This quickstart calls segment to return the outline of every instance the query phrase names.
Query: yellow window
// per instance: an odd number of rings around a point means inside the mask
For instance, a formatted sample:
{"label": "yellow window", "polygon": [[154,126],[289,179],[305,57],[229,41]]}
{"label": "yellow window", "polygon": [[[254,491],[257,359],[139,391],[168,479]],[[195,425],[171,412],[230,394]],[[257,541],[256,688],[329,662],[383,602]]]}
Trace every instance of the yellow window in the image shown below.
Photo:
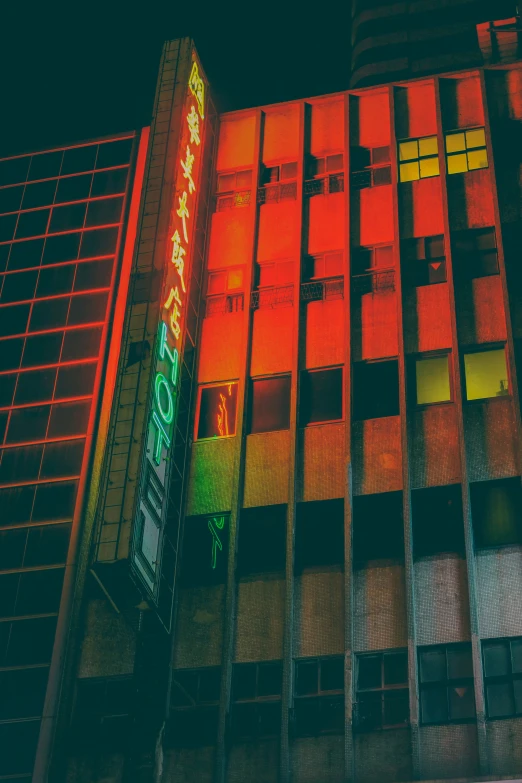
{"label": "yellow window", "polygon": [[416,140],[414,141],[401,142],[399,145],[399,159],[403,161],[415,159],[419,157],[418,143]]}
{"label": "yellow window", "polygon": [[419,162],[420,162],[420,177],[423,178],[438,176],[440,172],[439,171],[439,162],[438,157],[432,157],[424,159],[422,157]]}
{"label": "yellow window", "polygon": [[427,404],[447,401],[451,400],[450,382],[449,378],[448,357],[443,356],[417,360],[416,365],[417,404]]}
{"label": "yellow window", "polygon": [[229,271],[228,276],[228,288],[231,290],[240,289],[243,285],[243,269],[234,269]]}
{"label": "yellow window", "polygon": [[480,399],[503,396],[509,393],[505,350],[501,349],[465,354],[464,359],[466,386],[466,395],[468,400]]}
{"label": "yellow window", "polygon": [[400,163],[400,181],[403,182],[411,181],[419,179],[419,161],[412,161],[414,162],[404,163]]}
{"label": "yellow window", "polygon": [[453,155],[448,156],[447,161],[447,168],[448,174],[452,174],[456,173],[465,172],[468,170],[466,153],[461,154]]}
{"label": "yellow window", "polygon": [[437,136],[419,139],[419,154],[421,157],[434,155],[435,157],[438,153],[438,149]]}
{"label": "yellow window", "polygon": [[487,152],[485,148],[475,150],[470,150],[467,154],[468,162],[468,166],[469,170],[481,169],[482,168],[487,168],[488,166]]}
{"label": "yellow window", "polygon": [[465,149],[465,133],[458,133],[446,136],[446,149],[448,153],[459,152]]}
{"label": "yellow window", "polygon": [[482,128],[473,130],[466,131],[466,145],[468,149],[473,148],[482,147],[486,146],[485,134],[485,130]]}

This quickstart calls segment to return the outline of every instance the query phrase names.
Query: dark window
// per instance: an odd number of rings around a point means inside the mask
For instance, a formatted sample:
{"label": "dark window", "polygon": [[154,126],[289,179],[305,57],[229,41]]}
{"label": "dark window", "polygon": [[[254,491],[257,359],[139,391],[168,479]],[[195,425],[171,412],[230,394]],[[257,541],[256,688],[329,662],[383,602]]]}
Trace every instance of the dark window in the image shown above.
{"label": "dark window", "polygon": [[[23,566],[27,567],[65,563],[68,549],[71,528],[71,524],[54,524],[29,528]],[[63,500],[63,485],[59,485],[61,494]],[[67,484],[67,488],[71,485]],[[51,489],[51,485],[47,486]]]}
{"label": "dark window", "polygon": [[372,731],[398,728],[407,726],[409,721],[408,660],[407,650],[396,650],[388,652],[357,655],[357,666],[356,726],[359,731]]}
{"label": "dark window", "polygon": [[237,562],[238,571],[240,576],[256,573],[284,571],[286,558],[286,505],[277,505],[265,507],[242,509],[239,525],[239,538]]}
{"label": "dark window", "polygon": [[5,188],[0,189],[0,214],[2,214],[16,211],[20,208],[23,192],[24,194],[24,188],[20,186]]}
{"label": "dark window", "polygon": [[17,222],[18,214],[12,214],[10,215],[0,216],[0,242],[7,242],[13,239],[16,226]]}
{"label": "dark window", "polygon": [[59,370],[55,393],[55,399],[89,395],[93,390],[97,366],[96,363],[63,367]]}
{"label": "dark window", "polygon": [[522,637],[511,639],[501,639],[482,642],[484,666],[487,717],[490,719],[520,716],[522,715]]}
{"label": "dark window", "polygon": [[453,239],[453,249],[455,273],[465,278],[473,278],[498,274],[498,260],[495,227],[479,229],[471,229],[464,231],[456,232]]}
{"label": "dark window", "polygon": [[60,172],[63,155],[63,151],[57,151],[41,154],[33,155],[29,171],[28,180],[37,180],[57,176]]}
{"label": "dark window", "polygon": [[37,297],[44,297],[68,293],[72,290],[75,270],[75,264],[71,264],[64,266],[60,266],[41,269],[36,294]]}
{"label": "dark window", "polygon": [[353,364],[353,415],[355,420],[362,420],[399,415],[399,398],[398,365],[396,360],[377,362],[358,362]]}
{"label": "dark window", "polygon": [[4,574],[0,575],[0,617],[4,618],[13,616],[15,607],[19,581],[19,574],[15,573],[13,574]]}
{"label": "dark window", "polygon": [[80,296],[76,296],[71,299],[71,304],[67,321],[68,325],[79,325],[79,324],[100,322],[104,321],[107,307],[108,294],[105,293],[101,294],[89,294]]}
{"label": "dark window", "polygon": [[429,556],[445,552],[456,552],[460,554],[464,553],[464,543],[461,486],[459,485],[446,486],[412,490],[413,550],[415,557]]}
{"label": "dark window", "polygon": [[19,338],[12,340],[5,340],[1,342],[0,359],[0,370],[4,371],[19,368],[24,342],[23,338]]}
{"label": "dark window", "polygon": [[43,447],[41,446],[28,446],[24,448],[4,449],[0,454],[0,482],[5,484],[14,481],[30,481],[38,478],[39,469],[40,465]]}
{"label": "dark window", "polygon": [[55,613],[59,610],[64,574],[64,568],[24,572],[20,575],[20,579],[15,609],[15,615],[29,615]]}
{"label": "dark window", "polygon": [[0,774],[6,775],[13,774],[32,773],[40,729],[40,720],[0,724],[0,746],[3,750],[0,756]]}
{"label": "dark window", "polygon": [[390,184],[391,180],[390,150],[389,146],[369,149],[362,147],[352,147],[351,152],[351,168],[352,172],[351,179],[352,185],[355,189]]}
{"label": "dark window", "polygon": [[68,441],[64,443],[51,443],[46,445],[42,463],[40,477],[45,479],[79,475],[82,463],[85,440],[78,440]]}
{"label": "dark window", "polygon": [[39,267],[44,243],[44,239],[36,239],[34,240],[19,242],[13,244],[9,259],[9,270],[23,269],[33,267]]}
{"label": "dark window", "polygon": [[99,288],[109,287],[111,280],[113,263],[112,259],[98,261],[86,262],[78,265],[74,285],[74,291],[88,290]]}
{"label": "dark window", "polygon": [[344,659],[341,655],[316,659],[307,659],[295,662],[295,692],[294,709],[295,731],[296,736],[316,736],[320,734],[344,734]]}
{"label": "dark window", "polygon": [[56,622],[56,617],[47,617],[27,620],[19,620],[12,622],[10,636],[5,658],[1,665],[11,666],[18,665],[27,665],[43,663],[50,663],[54,641]]}
{"label": "dark window", "polygon": [[107,168],[129,163],[133,142],[133,138],[129,138],[111,142],[100,144],[96,164],[96,169]]}
{"label": "dark window", "polygon": [[297,571],[309,567],[336,565],[344,564],[344,504],[343,499],[337,500],[317,501],[297,504],[296,526],[295,533],[295,566]]}
{"label": "dark window", "polygon": [[301,427],[313,423],[338,420],[342,419],[343,409],[343,368],[325,370],[304,371],[301,376],[300,419]]}
{"label": "dark window", "polygon": [[4,272],[6,268],[10,249],[12,245],[0,245],[0,272]]}
{"label": "dark window", "polygon": [[279,736],[281,721],[281,706],[282,666],[281,662],[254,663],[235,664],[233,670],[231,722],[233,739],[237,741],[258,739]]}
{"label": "dark window", "polygon": [[49,428],[49,437],[63,437],[77,435],[86,433],[90,409],[90,401],[84,402],[70,402],[52,406],[52,411]]}
{"label": "dark window", "polygon": [[418,648],[421,718],[421,724],[440,724],[475,719],[475,708],[471,644],[452,644],[435,647]]}
{"label": "dark window", "polygon": [[45,334],[36,336],[28,337],[25,343],[25,348],[22,361],[22,367],[29,367],[50,364],[58,361],[62,344],[63,333],[59,333]]}
{"label": "dark window", "polygon": [[120,222],[123,198],[117,198],[115,199],[104,199],[90,202],[88,208],[86,222],[86,226],[90,227]]}
{"label": "dark window", "polygon": [[252,387],[250,417],[250,433],[258,433],[279,430],[288,429],[290,424],[290,403],[291,375],[252,380]]}
{"label": "dark window", "polygon": [[201,388],[200,393],[199,420],[197,434],[197,439],[236,435],[237,382],[232,382],[225,384]]}
{"label": "dark window", "polygon": [[19,301],[28,300],[33,298],[39,271],[35,270],[36,271],[24,272],[16,274],[6,275],[0,298],[2,304]]}
{"label": "dark window", "polygon": [[0,570],[7,570],[17,568],[22,565],[24,556],[27,534],[27,529],[9,529],[0,531]]}
{"label": "dark window", "polygon": [[22,183],[26,181],[29,165],[31,160],[30,156],[23,156],[25,157],[13,158],[1,161],[0,162],[0,185],[6,185]]}
{"label": "dark window", "polygon": [[58,263],[75,260],[78,256],[78,251],[81,235],[80,233],[72,233],[60,236],[52,237],[48,237],[45,244],[45,248],[42,262],[44,265]]}
{"label": "dark window", "polygon": [[80,254],[80,258],[86,258],[99,256],[110,255],[115,253],[118,235],[118,227],[113,228],[93,230],[84,232]]}
{"label": "dark window", "polygon": [[477,548],[496,546],[503,546],[522,543],[522,491],[519,477],[515,478],[478,482],[470,484],[472,514],[475,543]]}
{"label": "dark window", "polygon": [[65,520],[72,519],[76,495],[77,485],[77,481],[69,481],[67,482],[54,482],[50,484],[42,484],[37,487],[32,516],[32,520],[37,522]]}
{"label": "dark window", "polygon": [[102,327],[97,328],[85,329],[78,329],[67,331],[65,335],[61,359],[62,362],[70,361],[79,359],[94,358],[98,356],[102,333]]}
{"label": "dark window", "polygon": [[123,168],[110,171],[95,173],[92,186],[91,197],[96,197],[121,193],[125,192],[126,183],[128,172],[128,168]]}
{"label": "dark window", "polygon": [[394,267],[395,263],[393,249],[393,245],[378,245],[369,247],[356,247],[352,248],[351,257],[352,275],[358,275]]}
{"label": "dark window", "polygon": [[414,286],[422,286],[446,281],[446,265],[444,239],[444,235],[438,235],[406,240],[402,244],[402,257],[405,270],[405,276]]}
{"label": "dark window", "polygon": [[56,233],[83,227],[86,210],[86,203],[77,203],[64,206],[54,207],[49,229],[49,233]]}
{"label": "dark window", "polygon": [[97,145],[74,148],[65,150],[63,162],[61,170],[61,175],[77,173],[94,169],[97,152]]}
{"label": "dark window", "polygon": [[211,516],[197,517],[187,517],[184,524],[183,541],[183,552],[181,562],[183,584],[191,586],[207,584],[224,584],[226,580],[228,554],[229,514],[216,514]]}
{"label": "dark window", "polygon": [[27,408],[17,409],[12,411],[6,440],[7,443],[14,443],[18,442],[39,440],[45,437],[49,418],[50,406],[38,406]]}
{"label": "dark window", "polygon": [[22,206],[24,210],[53,204],[57,184],[57,180],[49,180],[51,181],[40,182],[32,184],[28,184],[25,189]]}
{"label": "dark window", "polygon": [[217,737],[218,715],[221,670],[220,666],[196,670],[175,670],[173,674],[171,694],[171,719],[168,733],[171,744],[182,746],[207,746],[215,744]]}
{"label": "dark window", "polygon": [[369,560],[384,559],[403,560],[404,553],[402,492],[390,492],[371,495],[357,496],[353,498],[353,540],[354,560],[356,564],[363,564]]}
{"label": "dark window", "polygon": [[46,209],[42,210],[38,210],[33,212],[21,213],[18,222],[16,232],[16,238],[18,239],[41,235],[46,233],[47,226],[50,210]]}
{"label": "dark window", "polygon": [[36,302],[33,306],[29,328],[31,332],[42,331],[62,327],[66,324],[70,298],[66,298],[52,299]]}
{"label": "dark window", "polygon": [[118,748],[124,747],[130,728],[130,714],[132,710],[135,696],[135,685],[132,677],[128,676],[121,677],[93,678],[81,678],[77,680],[77,689],[73,722],[74,740],[80,744],[91,746]]}
{"label": "dark window", "polygon": [[0,375],[0,408],[10,406],[12,403],[15,385],[17,376],[13,374],[11,375]]}
{"label": "dark window", "polygon": [[5,525],[28,522],[30,521],[35,491],[35,485],[3,489],[0,489],[0,506],[2,509],[2,515],[0,518],[0,525]]}
{"label": "dark window", "polygon": [[57,203],[73,201],[79,201],[88,198],[90,191],[92,178],[92,174],[83,175],[64,178],[59,181],[55,202]]}
{"label": "dark window", "polygon": [[0,720],[39,717],[42,713],[48,675],[48,666],[39,668],[27,669],[0,672],[0,691],[2,695],[2,700],[0,704]]}

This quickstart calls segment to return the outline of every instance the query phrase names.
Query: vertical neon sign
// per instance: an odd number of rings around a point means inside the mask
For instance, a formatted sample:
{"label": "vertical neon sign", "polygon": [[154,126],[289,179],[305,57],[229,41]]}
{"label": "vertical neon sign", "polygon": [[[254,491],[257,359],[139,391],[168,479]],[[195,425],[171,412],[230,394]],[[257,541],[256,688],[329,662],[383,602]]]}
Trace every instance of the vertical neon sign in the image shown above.
{"label": "vertical neon sign", "polygon": [[167,497],[166,486],[168,479],[167,464],[173,445],[177,412],[178,392],[183,335],[197,201],[205,114],[205,86],[200,74],[198,64],[194,53],[188,81],[176,164],[174,197],[171,209],[168,253],[166,261],[166,273],[161,303],[161,318],[157,335],[153,386],[148,423],[146,452],[141,476],[137,526],[138,536],[134,548],[134,562],[151,592],[156,596],[158,588],[157,576],[161,554],[162,527]]}

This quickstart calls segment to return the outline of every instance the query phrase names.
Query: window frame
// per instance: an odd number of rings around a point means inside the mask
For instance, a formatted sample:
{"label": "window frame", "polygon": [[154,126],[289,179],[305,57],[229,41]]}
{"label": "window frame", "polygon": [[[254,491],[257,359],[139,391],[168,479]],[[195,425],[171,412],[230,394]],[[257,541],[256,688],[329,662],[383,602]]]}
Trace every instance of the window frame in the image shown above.
{"label": "window frame", "polygon": [[[440,153],[437,134],[431,134],[429,135],[397,140],[397,150],[398,178],[399,184],[404,184],[410,182],[418,181],[422,179],[431,179],[440,175]],[[422,175],[420,165],[421,161],[434,160],[435,158],[438,163],[438,170],[436,174]],[[426,140],[432,140],[435,139],[437,146],[437,150],[436,154],[421,155],[419,143]],[[416,163],[419,177],[408,179],[402,179],[402,165]],[[415,157],[403,159],[401,157],[401,146],[408,143],[416,143],[417,147],[417,154]]]}
{"label": "window frame", "polygon": [[[476,714],[474,672],[468,677],[462,677],[450,679],[448,675],[448,651],[468,650],[472,666],[473,666],[471,642],[459,642],[434,645],[422,645],[417,648],[417,665],[419,689],[419,725],[424,726],[463,724],[475,723],[477,719]],[[444,688],[446,696],[447,721],[425,721],[422,712],[422,693],[428,690],[435,690]],[[471,687],[473,694],[473,703],[475,711],[474,717],[460,718],[450,718],[450,702],[449,693],[451,687]],[[422,683],[421,668],[421,653],[432,651],[444,651],[446,674],[445,679],[426,683]]]}
{"label": "window frame", "polygon": [[[297,731],[297,713],[299,704],[316,704],[319,715],[321,711],[321,704],[330,700],[341,703],[341,698],[344,706],[345,700],[344,675],[345,674],[344,655],[327,655],[295,658],[293,662],[294,674],[294,682],[297,683],[299,664],[306,664],[317,663],[316,675],[317,689],[314,693],[302,694],[297,694],[297,687],[295,688],[293,704],[292,719],[294,735],[298,737],[325,736],[340,736],[345,730],[339,731],[330,729],[320,728],[317,732],[311,733],[302,733]],[[321,669],[323,664],[333,660],[342,662],[343,666],[343,687],[339,689],[321,689]]]}
{"label": "window frame", "polygon": [[[230,706],[230,725],[231,733],[236,741],[243,742],[249,742],[278,737],[281,729],[282,715],[279,716],[279,726],[274,734],[264,734],[260,732],[259,717],[263,705],[282,705],[283,679],[283,659],[276,660],[250,661],[238,661],[233,664],[232,675]],[[255,667],[255,696],[237,699],[234,692],[234,676],[239,667]],[[260,671],[262,666],[269,666],[275,664],[279,665],[281,670],[281,686],[279,694],[259,695],[259,691]],[[238,705],[253,705],[253,711],[257,717],[257,731],[253,734],[236,735],[235,727],[235,710]]]}
{"label": "window frame", "polygon": [[[452,357],[452,348],[444,349],[417,353],[408,357],[410,365],[410,371],[411,377],[409,381],[409,396],[416,410],[422,410],[436,406],[453,404],[455,401],[455,388]],[[447,363],[449,386],[450,396],[448,400],[442,400],[431,402],[418,403],[417,363],[434,359],[440,359],[445,357],[447,358]]]}
{"label": "window frame", "polygon": [[[326,367],[315,367],[301,370],[299,382],[299,429],[306,429],[310,427],[321,426],[327,424],[335,424],[345,421],[346,413],[346,404],[344,391],[345,385],[344,363],[338,365],[330,365]],[[318,420],[320,421],[308,421],[304,424],[303,417],[303,391],[309,375],[323,373],[337,370],[341,370],[341,418]]]}
{"label": "window frame", "polygon": [[[509,356],[507,350],[507,342],[496,342],[476,345],[465,347],[461,347],[461,366],[463,403],[466,405],[489,403],[493,401],[513,398],[512,387],[512,381],[509,362]],[[504,352],[507,374],[508,390],[506,394],[470,399],[467,396],[467,384],[465,358],[466,355],[484,353],[501,349],[505,350]]]}
{"label": "window frame", "polygon": [[[291,416],[291,394],[292,372],[286,372],[282,373],[266,374],[259,376],[254,376],[249,378],[249,391],[247,403],[247,435],[265,434],[275,432],[280,432],[289,431],[291,424],[290,418]],[[256,431],[252,431],[254,396],[254,386],[255,382],[276,380],[276,379],[288,378],[290,381],[290,390],[288,414],[289,423],[287,427],[275,429]]]}
{"label": "window frame", "polygon": [[[284,159],[278,159],[274,161],[263,162],[260,168],[260,187],[265,187],[276,186],[280,184],[286,184],[297,181],[299,174],[299,159],[289,158]],[[290,177],[282,177],[282,168],[290,164],[295,164],[296,168],[296,172],[294,176]],[[278,168],[278,175],[276,180],[266,180],[267,171]]]}
{"label": "window frame", "polygon": [[[380,650],[357,653],[355,657],[356,661],[356,677],[355,698],[354,707],[356,711],[356,719],[355,721],[356,731],[362,733],[370,733],[401,729],[406,729],[410,727],[409,694],[408,661],[408,648],[391,648],[384,650]],[[380,694],[381,698],[381,725],[377,728],[370,728],[366,729],[360,726],[359,707],[360,702],[359,697],[362,694],[373,694]],[[408,696],[408,718],[404,723],[394,724],[385,724],[385,706],[386,700],[385,695],[394,691],[399,692],[406,692]],[[376,657],[380,656],[381,674],[381,683],[380,687],[372,688],[360,688],[359,681],[360,661],[364,658]],[[406,654],[406,659],[407,675],[405,683],[401,683],[386,685],[385,681],[384,666],[385,656],[389,655],[400,654]]]}
{"label": "window frame", "polygon": [[[446,240],[444,234],[437,234],[403,240],[400,247],[401,265],[404,269],[404,276],[410,280],[414,280],[415,287],[423,287],[427,285],[437,285],[443,283],[447,283],[448,278],[447,271],[447,255]],[[444,280],[434,281],[430,281],[430,264],[440,262],[444,267]],[[431,257],[428,250],[429,245],[427,240],[435,240],[442,239],[443,245],[443,255],[439,256]],[[426,266],[428,282],[418,282],[421,271],[421,264]],[[415,254],[408,252],[408,247],[413,248],[415,242]],[[422,242],[422,258],[418,251],[421,246]]]}
{"label": "window frame", "polygon": [[[237,402],[239,395],[239,379],[235,379],[230,381],[223,381],[198,384],[194,426],[194,442],[206,442],[216,440],[228,439],[236,436],[237,432],[237,417],[238,413],[237,406]],[[236,408],[236,416],[235,420],[234,433],[229,435],[218,435],[201,438],[198,437],[198,432],[200,420],[202,393],[204,389],[232,385],[237,385]]]}
{"label": "window frame", "polygon": [[[522,643],[522,637],[503,637],[495,639],[483,639],[481,644],[482,650],[482,659],[484,675],[484,693],[486,720],[490,721],[505,720],[510,720],[522,717],[522,708],[518,713],[516,707],[516,701],[514,693],[514,681],[522,681],[522,672],[513,672],[513,656],[511,650],[511,643],[515,641]],[[514,712],[506,715],[490,716],[489,711],[488,685],[494,685],[496,684],[507,684],[510,686],[514,707]],[[486,675],[486,669],[485,653],[488,646],[499,645],[508,646],[510,669],[509,673],[501,675]]]}
{"label": "window frame", "polygon": [[[472,127],[453,130],[444,130],[444,151],[447,177],[456,174],[463,174],[484,169],[488,169],[490,166],[487,141],[486,126],[472,126]],[[486,154],[487,165],[470,169],[469,164],[468,151],[475,151],[484,150]],[[484,132],[484,146],[467,148],[467,133],[480,130]],[[462,171],[450,172],[448,163],[449,159],[459,155],[465,155],[467,167],[466,171]],[[447,141],[449,137],[454,136],[464,134],[464,146],[463,150],[459,151],[448,152],[447,145]]]}

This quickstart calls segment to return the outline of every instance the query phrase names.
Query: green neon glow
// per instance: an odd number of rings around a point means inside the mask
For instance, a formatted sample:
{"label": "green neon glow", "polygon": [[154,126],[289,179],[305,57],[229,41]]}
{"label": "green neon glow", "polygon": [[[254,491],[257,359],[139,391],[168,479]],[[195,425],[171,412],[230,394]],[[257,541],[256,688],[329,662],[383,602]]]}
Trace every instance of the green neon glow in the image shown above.
{"label": "green neon glow", "polygon": [[[170,387],[169,382],[161,372],[158,372],[155,379],[155,395],[157,407],[161,417],[166,425],[170,425],[172,423],[174,412],[174,404]],[[163,410],[160,393],[162,385],[165,388],[168,401],[168,408],[166,412]]]}
{"label": "green neon glow", "polygon": [[175,388],[176,387],[179,374],[179,354],[177,349],[175,348],[171,350],[168,344],[168,335],[167,324],[162,321],[159,327],[159,355],[162,360],[164,360],[166,355],[171,364],[171,380]]}
{"label": "green neon glow", "polygon": [[216,569],[217,559],[217,550],[223,551],[223,546],[219,537],[218,531],[223,530],[225,522],[225,516],[215,517],[208,520],[208,527],[212,535],[212,548],[211,561],[212,569]]}
{"label": "green neon glow", "polygon": [[165,445],[166,449],[169,449],[171,444],[171,439],[165,430],[161,421],[156,412],[153,410],[152,417],[152,422],[155,426],[156,430],[155,432],[154,451],[153,457],[155,464],[159,466],[161,463],[162,446]]}

